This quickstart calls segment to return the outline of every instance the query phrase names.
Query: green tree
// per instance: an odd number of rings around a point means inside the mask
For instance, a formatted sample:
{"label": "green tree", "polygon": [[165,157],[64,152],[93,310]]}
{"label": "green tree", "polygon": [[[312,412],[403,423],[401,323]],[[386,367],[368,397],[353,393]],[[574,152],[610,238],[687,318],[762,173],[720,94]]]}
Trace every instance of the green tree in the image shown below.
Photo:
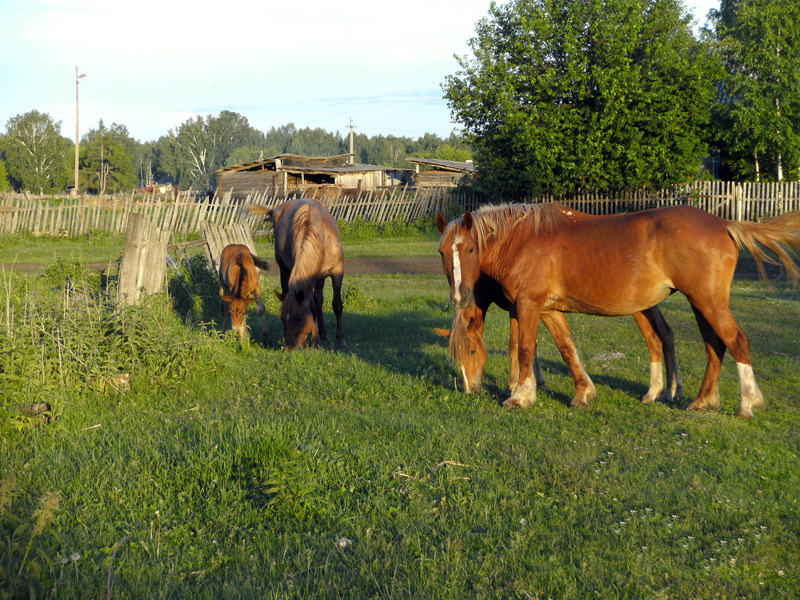
{"label": "green tree", "polygon": [[721,98],[714,111],[716,140],[721,152],[724,166],[734,179],[781,180],[787,176],[796,180],[800,166],[800,32],[800,4],[794,0],[723,0],[719,11],[712,12],[712,21],[725,71],[721,87]]}
{"label": "green tree", "polygon": [[470,46],[474,56],[459,59],[461,70],[447,78],[443,87],[455,121],[462,124],[480,170],[479,182],[485,192],[507,196],[571,193],[582,189],[605,191],[644,187],[659,187],[695,177],[708,147],[702,138],[714,99],[713,76],[715,63],[706,44],[696,41],[691,28],[691,18],[679,0],[514,0],[504,5],[492,4],[488,16],[479,22]]}
{"label": "green tree", "polygon": [[74,167],[74,144],[60,134],[60,122],[56,122],[47,114],[35,110],[12,118],[6,123],[6,134],[0,140],[9,176],[14,187],[19,190],[28,190],[38,193],[62,192],[69,184],[71,171]]}
{"label": "green tree", "polygon": [[138,179],[131,151],[135,149],[137,143],[129,135],[126,127],[115,123],[108,129],[101,120],[97,128],[89,131],[84,137],[80,148],[82,168],[81,173],[88,190],[95,193],[103,194],[110,192],[128,191],[137,187]]}
{"label": "green tree", "polygon": [[250,126],[246,118],[236,112],[222,111],[217,118],[213,116],[190,118],[176,130],[170,130],[170,134],[159,141],[160,164],[161,169],[173,177],[177,184],[185,188],[191,187],[206,190],[212,190],[216,184],[216,170],[225,166],[227,159],[238,147],[263,144],[263,135]]}
{"label": "green tree", "polygon": [[5,192],[11,190],[11,185],[9,181],[5,164],[1,159],[0,161],[0,192]]}

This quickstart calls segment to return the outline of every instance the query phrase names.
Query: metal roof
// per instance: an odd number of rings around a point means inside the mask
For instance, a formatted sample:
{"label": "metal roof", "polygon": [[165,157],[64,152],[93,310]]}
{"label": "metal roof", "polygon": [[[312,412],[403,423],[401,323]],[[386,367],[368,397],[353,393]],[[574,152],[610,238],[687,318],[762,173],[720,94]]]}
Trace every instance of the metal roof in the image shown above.
{"label": "metal roof", "polygon": [[408,161],[414,164],[428,165],[454,171],[460,171],[475,172],[475,167],[472,161],[463,162],[428,158],[406,157]]}
{"label": "metal roof", "polygon": [[284,154],[273,157],[230,166],[217,170],[217,173],[276,170],[276,164],[279,159],[282,163],[281,170],[289,172],[304,173],[352,173],[372,171],[408,171],[408,169],[362,164],[352,164],[348,162],[350,154],[322,157],[311,157],[289,154]]}

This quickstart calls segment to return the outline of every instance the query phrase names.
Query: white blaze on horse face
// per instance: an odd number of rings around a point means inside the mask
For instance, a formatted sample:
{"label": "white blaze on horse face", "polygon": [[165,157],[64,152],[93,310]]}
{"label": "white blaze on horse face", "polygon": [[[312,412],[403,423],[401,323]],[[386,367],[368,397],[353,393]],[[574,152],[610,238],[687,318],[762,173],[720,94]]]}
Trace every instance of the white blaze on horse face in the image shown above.
{"label": "white blaze on horse face", "polygon": [[461,366],[462,377],[465,385],[465,389],[466,393],[470,393],[470,388],[467,376],[465,367],[462,365]]}
{"label": "white blaze on horse face", "polygon": [[453,277],[454,299],[457,303],[461,300],[460,289],[462,278],[461,263],[456,241],[454,241],[452,245],[453,257]]}

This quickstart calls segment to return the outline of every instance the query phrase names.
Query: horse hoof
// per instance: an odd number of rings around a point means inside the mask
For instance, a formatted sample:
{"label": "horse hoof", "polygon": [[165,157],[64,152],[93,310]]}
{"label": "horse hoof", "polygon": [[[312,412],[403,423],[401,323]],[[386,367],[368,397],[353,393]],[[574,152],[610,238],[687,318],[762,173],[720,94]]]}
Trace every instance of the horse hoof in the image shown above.
{"label": "horse hoof", "polygon": [[584,399],[574,398],[570,404],[570,408],[577,409],[589,409],[589,403]]}
{"label": "horse hoof", "polygon": [[735,414],[736,416],[747,420],[753,419],[755,415],[750,407],[742,407],[740,406]]}
{"label": "horse hoof", "polygon": [[513,396],[502,402],[502,406],[507,409],[511,410],[519,408],[522,409],[527,408],[535,404],[535,399],[531,400],[528,400],[520,398],[516,398]]}
{"label": "horse hoof", "polygon": [[690,403],[686,410],[689,411],[695,411],[718,410],[720,405],[719,402],[719,398],[714,399],[708,398],[698,398],[691,403]]}
{"label": "horse hoof", "polygon": [[338,340],[336,344],[336,348],[341,349],[346,348],[347,346],[346,342],[343,340]]}

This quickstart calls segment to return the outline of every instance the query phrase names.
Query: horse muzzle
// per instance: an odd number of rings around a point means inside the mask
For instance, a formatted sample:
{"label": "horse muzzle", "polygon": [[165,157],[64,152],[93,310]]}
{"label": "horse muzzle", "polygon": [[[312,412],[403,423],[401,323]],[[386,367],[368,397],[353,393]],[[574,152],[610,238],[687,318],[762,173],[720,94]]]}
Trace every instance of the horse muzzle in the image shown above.
{"label": "horse muzzle", "polygon": [[466,308],[471,306],[475,303],[473,291],[470,287],[466,289],[451,290],[450,298],[457,308]]}

